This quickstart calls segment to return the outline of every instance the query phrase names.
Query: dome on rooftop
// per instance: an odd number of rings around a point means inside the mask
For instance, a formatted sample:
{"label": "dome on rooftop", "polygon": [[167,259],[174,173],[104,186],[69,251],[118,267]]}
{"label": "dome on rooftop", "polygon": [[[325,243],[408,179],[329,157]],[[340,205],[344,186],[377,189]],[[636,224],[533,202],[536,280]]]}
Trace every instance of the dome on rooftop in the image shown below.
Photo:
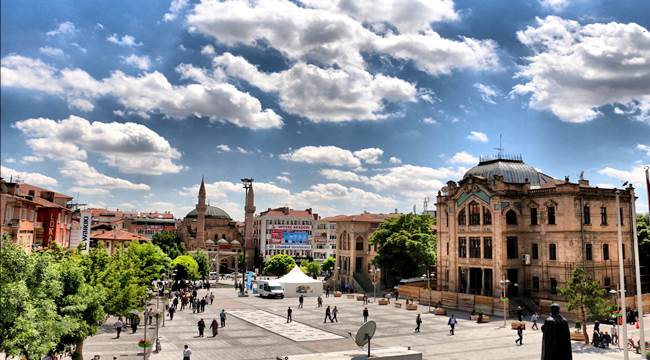
{"label": "dome on rooftop", "polygon": [[533,166],[527,164],[522,160],[521,156],[513,156],[499,155],[495,157],[482,158],[478,165],[468,170],[463,177],[464,180],[471,175],[485,178],[491,181],[495,175],[503,176],[505,183],[524,183],[528,182],[533,186],[540,186],[549,182],[553,181],[553,178],[536,170]]}
{"label": "dome on rooftop", "polygon": [[[227,212],[220,208],[208,205],[207,206],[206,215],[205,213],[206,218],[212,218],[232,220],[232,219]],[[186,216],[186,217],[191,218],[197,218],[197,211],[198,210],[194,209],[193,210],[189,212]]]}

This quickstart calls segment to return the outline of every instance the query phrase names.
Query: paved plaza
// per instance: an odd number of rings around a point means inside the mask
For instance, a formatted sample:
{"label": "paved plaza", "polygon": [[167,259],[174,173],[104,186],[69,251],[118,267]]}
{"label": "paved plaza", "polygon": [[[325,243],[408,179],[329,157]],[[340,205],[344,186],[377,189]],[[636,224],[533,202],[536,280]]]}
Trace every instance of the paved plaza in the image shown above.
{"label": "paved plaza", "polygon": [[[258,297],[237,297],[235,291],[229,288],[212,289],[215,296],[214,305],[208,305],[204,313],[194,314],[188,309],[176,313],[173,321],[166,320],[165,327],[158,328],[163,351],[151,354],[151,360],[180,360],[183,345],[188,344],[193,351],[192,360],[239,359],[275,359],[279,356],[358,349],[348,334],[354,334],[362,323],[363,302],[347,298],[323,297],[324,303],[322,308],[317,307],[316,298],[305,298],[304,308],[298,309],[298,300],[294,298],[276,299],[262,299]],[[455,313],[459,320],[454,337],[449,335],[446,316],[428,315],[426,306],[419,307],[418,311],[408,311],[402,308],[396,308],[391,301],[391,305],[381,306],[374,303],[367,305],[370,314],[369,318],[377,322],[377,331],[372,343],[374,347],[406,346],[423,353],[423,359],[536,359],[540,357],[542,331],[531,331],[529,323],[524,334],[524,346],[515,346],[516,331],[502,328],[503,321],[496,320],[485,325],[466,320],[468,315],[460,312]],[[142,358],[141,351],[137,347],[137,341],[143,338],[143,326],[133,335],[128,328],[118,340],[111,320],[97,335],[87,340],[84,347],[84,356],[89,359],[98,354],[104,359],[111,359],[115,354],[120,360]],[[622,353],[617,350],[604,350],[582,345],[574,342],[574,359],[622,359]],[[219,334],[212,339],[210,330],[206,327],[206,337],[198,338],[197,321],[203,318],[208,327],[223,308],[227,314],[226,328],[219,328]],[[338,323],[323,323],[325,309],[328,305],[338,307]],[[422,313],[421,333],[414,333],[416,312]],[[293,310],[293,323],[286,324],[286,310],[289,305]],[[629,334],[638,339],[638,331],[630,327]],[[149,339],[155,332],[155,325],[147,329]],[[646,327],[650,327],[650,319],[646,317]],[[633,359],[641,356],[633,355]]]}

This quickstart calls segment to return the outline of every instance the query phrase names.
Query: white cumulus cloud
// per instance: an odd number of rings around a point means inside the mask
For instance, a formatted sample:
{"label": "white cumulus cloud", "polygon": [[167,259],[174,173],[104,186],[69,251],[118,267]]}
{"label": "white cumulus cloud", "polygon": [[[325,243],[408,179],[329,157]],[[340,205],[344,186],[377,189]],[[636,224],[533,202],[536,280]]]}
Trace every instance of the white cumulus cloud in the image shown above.
{"label": "white cumulus cloud", "polygon": [[488,136],[484,133],[476,131],[472,131],[471,130],[470,135],[467,136],[467,139],[484,143],[486,143],[489,141]]}
{"label": "white cumulus cloud", "polygon": [[312,164],[321,164],[337,166],[359,167],[361,162],[351,151],[334,146],[305,146],[281,155],[280,154],[280,159],[295,162],[302,162]]}
{"label": "white cumulus cloud", "polygon": [[45,55],[56,58],[61,58],[65,56],[65,54],[63,50],[59,48],[58,48],[46,46],[39,48],[39,52],[40,52]]}
{"label": "white cumulus cloud", "polygon": [[125,34],[120,37],[117,33],[116,35],[115,33],[107,37],[107,41],[114,44],[121,46],[128,47],[138,47],[143,45],[143,43],[137,41],[134,36],[126,34]]}
{"label": "white cumulus cloud", "polygon": [[123,63],[134,67],[141,70],[148,70],[151,66],[151,62],[148,56],[144,55],[145,56],[138,56],[134,54],[132,54],[127,57],[123,56],[121,58]]}
{"label": "white cumulus cloud", "polygon": [[479,159],[476,157],[464,151],[462,151],[454,154],[448,161],[449,163],[454,164],[474,165],[478,163]]}
{"label": "white cumulus cloud", "polygon": [[9,181],[11,178],[14,182],[19,179],[24,182],[29,184],[46,187],[51,186],[56,186],[59,182],[53,178],[39,173],[33,172],[20,171],[10,168],[4,166],[0,166],[0,175],[5,181]]}
{"label": "white cumulus cloud", "polygon": [[76,29],[75,24],[69,21],[66,21],[59,24],[56,29],[47,32],[46,34],[47,36],[66,35],[70,35],[76,33]]}

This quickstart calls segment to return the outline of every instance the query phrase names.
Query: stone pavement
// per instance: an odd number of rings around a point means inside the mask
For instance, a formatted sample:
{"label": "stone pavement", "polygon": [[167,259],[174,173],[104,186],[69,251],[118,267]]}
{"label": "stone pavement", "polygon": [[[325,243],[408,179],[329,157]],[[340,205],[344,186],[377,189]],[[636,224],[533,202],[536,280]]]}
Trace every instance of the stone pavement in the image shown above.
{"label": "stone pavement", "polygon": [[[279,356],[358,349],[348,333],[355,334],[362,322],[362,302],[345,298],[323,297],[323,308],[318,308],[314,297],[305,298],[304,309],[298,309],[298,299],[264,299],[254,296],[238,298],[234,289],[212,289],[215,296],[215,305],[207,305],[205,313],[192,314],[191,310],[177,311],[173,321],[166,320],[166,326],[158,328],[163,351],[151,355],[151,360],[180,360],[183,345],[188,344],[193,351],[192,360],[215,360],[274,359]],[[524,346],[515,346],[516,331],[502,328],[503,322],[497,319],[487,324],[477,324],[469,320],[466,313],[455,312],[459,320],[454,337],[448,334],[447,317],[428,314],[426,306],[419,307],[418,311],[410,311],[390,305],[382,306],[372,303],[367,305],[370,314],[369,318],[377,322],[377,332],[372,342],[374,347],[404,346],[423,352],[423,359],[536,359],[540,357],[542,332],[530,330],[530,323],[524,333]],[[89,359],[96,354],[109,360],[115,355],[121,359],[142,359],[141,350],[137,348],[137,341],[144,337],[142,327],[133,335],[130,330],[123,332],[119,340],[115,339],[114,321],[110,320],[97,335],[87,340],[84,347],[84,356]],[[307,332],[333,335],[331,339],[308,341],[293,341],[291,336],[282,336],[264,320],[274,314],[284,321],[288,305],[293,308],[293,326]],[[604,350],[582,345],[574,342],[574,359],[622,359],[622,353],[617,350]],[[198,338],[197,321],[201,318],[209,325],[213,318],[217,318],[221,308],[228,314],[225,328],[220,328],[217,336],[212,338],[208,327],[205,338]],[[323,322],[326,305],[338,306],[338,323]],[[414,333],[416,312],[422,313],[421,333]],[[156,327],[149,327],[147,339],[151,339]],[[630,327],[629,334],[638,339],[638,331]],[[257,322],[250,314],[259,314],[260,318]],[[646,328],[650,328],[650,318],[646,316]],[[631,354],[631,359],[641,358]],[[238,318],[234,313],[250,321]]]}

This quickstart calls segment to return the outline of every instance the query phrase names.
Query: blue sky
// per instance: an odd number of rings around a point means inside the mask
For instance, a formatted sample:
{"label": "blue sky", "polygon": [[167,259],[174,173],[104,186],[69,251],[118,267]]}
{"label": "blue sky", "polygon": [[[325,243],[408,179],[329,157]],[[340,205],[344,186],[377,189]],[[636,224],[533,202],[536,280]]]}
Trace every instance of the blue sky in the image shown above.
{"label": "blue sky", "polygon": [[629,179],[639,190],[638,210],[647,212],[643,167],[650,164],[650,8],[648,1],[527,0],[521,1],[384,0],[380,1],[266,0],[256,2],[178,1],[51,2],[2,1],[1,157],[3,178],[17,174],[26,181],[68,193],[93,206],[143,210],[170,210],[180,217],[194,206],[200,177],[205,176],[210,204],[224,208],[235,218],[242,218],[243,191],[238,179],[254,177],[258,209],[287,205],[299,208],[311,207],[323,215],[358,212],[420,209],[425,196],[433,198],[445,181],[456,180],[482,156],[495,153],[501,133],[505,152],[521,154],[526,162],[557,178],[576,179],[582,170],[593,185],[614,187]]}

